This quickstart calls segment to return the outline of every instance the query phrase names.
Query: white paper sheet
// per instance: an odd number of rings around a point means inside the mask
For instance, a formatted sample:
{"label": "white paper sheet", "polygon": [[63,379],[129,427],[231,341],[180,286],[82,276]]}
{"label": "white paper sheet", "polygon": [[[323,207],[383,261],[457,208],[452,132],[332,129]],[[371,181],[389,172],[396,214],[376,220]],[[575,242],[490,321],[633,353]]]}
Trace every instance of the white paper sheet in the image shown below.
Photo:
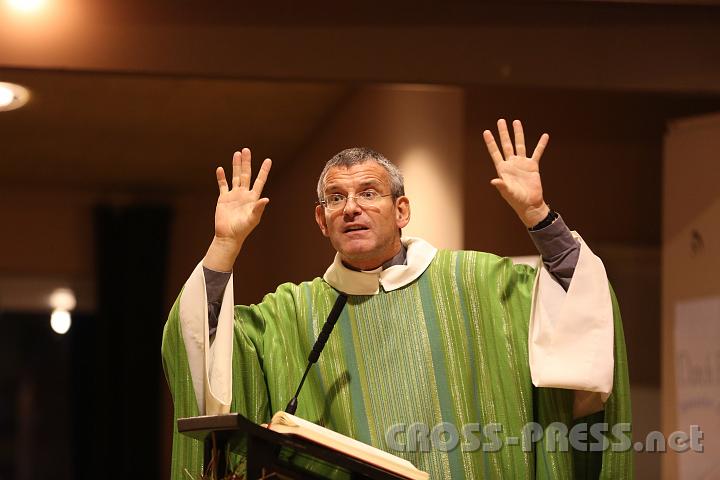
{"label": "white paper sheet", "polygon": [[676,304],[675,315],[675,354],[677,413],[677,422],[676,429],[689,433],[691,425],[698,425],[704,433],[703,441],[704,452],[700,453],[689,451],[682,453],[678,456],[679,478],[683,480],[688,479],[711,479],[720,478],[720,296],[683,302]]}

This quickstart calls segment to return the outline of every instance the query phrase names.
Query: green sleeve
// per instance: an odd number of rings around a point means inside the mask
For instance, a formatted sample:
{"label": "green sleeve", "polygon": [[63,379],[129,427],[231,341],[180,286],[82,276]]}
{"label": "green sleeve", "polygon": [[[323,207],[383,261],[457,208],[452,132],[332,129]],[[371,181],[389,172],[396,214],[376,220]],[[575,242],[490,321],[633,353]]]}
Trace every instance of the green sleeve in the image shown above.
{"label": "green sleeve", "polygon": [[195,479],[200,478],[203,462],[203,444],[177,432],[177,419],[199,415],[198,408],[179,321],[179,296],[170,312],[167,322],[164,328],[161,351],[166,379],[172,396],[173,404],[173,427],[171,471],[171,480],[189,480],[188,473]]}
{"label": "green sleeve", "polygon": [[[284,284],[275,292],[267,295],[259,305],[234,306],[232,373],[232,398],[230,411],[239,413],[257,423],[267,422],[273,411],[279,408],[270,402],[264,367],[264,355],[278,351],[277,344],[282,344],[286,335],[295,323],[294,285]],[[164,331],[162,345],[163,366],[174,404],[173,421],[173,440],[171,474],[173,480],[187,480],[191,477],[198,480],[203,468],[203,444],[177,432],[177,419],[199,415],[198,408],[179,320],[179,305],[182,292],[171,309]]]}
{"label": "green sleeve", "polygon": [[634,453],[631,440],[631,427],[632,419],[628,365],[622,322],[619,308],[615,294],[611,287],[611,294],[613,305],[614,327],[614,376],[613,391],[605,405],[605,422],[612,428],[619,428],[619,436],[609,435],[610,442],[616,446],[621,447],[621,451],[614,452],[610,449],[603,453],[601,479],[634,479],[634,472],[633,461]]}
{"label": "green sleeve", "polygon": [[[589,425],[603,423],[608,426],[605,435],[607,442],[607,448],[598,452],[574,450],[571,445],[567,453],[554,451],[549,447],[547,434],[536,446],[536,477],[544,479],[570,478],[581,479],[634,479],[633,458],[634,452],[631,447],[631,411],[628,368],[622,323],[618,303],[611,287],[611,292],[614,322],[614,359],[613,390],[606,403],[604,411],[580,419],[572,420],[573,391],[550,388],[536,388],[534,396],[536,400],[535,411],[536,420],[545,430],[552,422],[559,422],[567,426],[569,431],[578,422],[585,422]],[[597,443],[591,435],[590,442]]]}

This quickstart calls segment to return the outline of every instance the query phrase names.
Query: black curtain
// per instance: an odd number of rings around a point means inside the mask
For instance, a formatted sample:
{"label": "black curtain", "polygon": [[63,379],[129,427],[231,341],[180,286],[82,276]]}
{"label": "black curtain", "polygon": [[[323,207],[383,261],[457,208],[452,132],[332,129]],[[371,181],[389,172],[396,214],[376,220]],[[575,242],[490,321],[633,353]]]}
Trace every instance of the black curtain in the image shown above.
{"label": "black curtain", "polygon": [[164,291],[169,237],[170,209],[163,206],[141,206],[121,207],[100,206],[95,209],[97,313],[94,323],[74,332],[74,351],[75,462],[76,478],[159,478],[161,470],[161,390],[164,386],[160,352],[162,329],[167,313],[164,306]]}

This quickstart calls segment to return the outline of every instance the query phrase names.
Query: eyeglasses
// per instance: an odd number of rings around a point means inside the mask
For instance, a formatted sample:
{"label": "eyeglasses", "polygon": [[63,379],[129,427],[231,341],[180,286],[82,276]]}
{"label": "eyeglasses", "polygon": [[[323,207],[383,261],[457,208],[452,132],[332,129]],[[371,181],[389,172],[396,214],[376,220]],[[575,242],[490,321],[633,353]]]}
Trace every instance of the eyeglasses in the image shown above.
{"label": "eyeglasses", "polygon": [[373,190],[366,190],[352,196],[347,196],[340,194],[331,194],[327,196],[319,202],[328,210],[332,210],[343,209],[350,198],[354,199],[359,206],[364,207],[375,206],[384,197],[392,196],[392,194],[387,194],[383,195]]}

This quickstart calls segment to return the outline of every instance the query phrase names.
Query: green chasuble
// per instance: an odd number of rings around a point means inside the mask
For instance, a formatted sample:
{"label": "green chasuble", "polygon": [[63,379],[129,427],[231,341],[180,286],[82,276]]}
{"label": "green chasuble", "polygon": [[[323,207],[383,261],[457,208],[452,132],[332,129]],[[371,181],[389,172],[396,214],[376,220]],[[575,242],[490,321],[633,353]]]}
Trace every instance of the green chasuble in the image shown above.
{"label": "green chasuble", "polygon": [[[525,478],[556,479],[574,478],[574,470],[586,469],[585,460],[547,440],[547,435],[530,449],[520,443],[506,446],[506,438],[522,438],[524,425],[534,421],[545,427],[557,421],[572,428],[573,391],[532,386],[528,357],[528,327],[535,269],[487,253],[440,250],[422,275],[404,287],[367,296],[351,295],[317,364],[312,369],[300,395],[296,415],[406,459],[435,479]],[[310,351],[339,292],[318,278],[298,285],[284,284],[257,305],[235,307],[231,409],[258,423],[267,422],[274,412],[283,409],[294,393],[304,371]],[[163,341],[164,366],[175,405],[174,419],[199,414],[180,326],[177,301],[166,324]],[[626,354],[619,311],[613,294],[614,333],[614,381],[612,393],[605,404],[604,421],[610,426],[631,421]],[[202,445],[174,431],[172,479],[188,478],[185,469],[197,479],[202,467]],[[614,453],[610,447],[602,453],[601,479],[633,478],[631,449]],[[501,448],[483,448],[462,436],[464,425],[501,425],[495,436],[504,444]],[[449,451],[421,438],[443,421],[453,425],[461,435],[457,447]],[[402,425],[393,437],[409,451],[401,451],[388,444],[388,429]],[[488,440],[477,432],[481,444]],[[617,442],[610,434],[606,435],[611,443]]]}

